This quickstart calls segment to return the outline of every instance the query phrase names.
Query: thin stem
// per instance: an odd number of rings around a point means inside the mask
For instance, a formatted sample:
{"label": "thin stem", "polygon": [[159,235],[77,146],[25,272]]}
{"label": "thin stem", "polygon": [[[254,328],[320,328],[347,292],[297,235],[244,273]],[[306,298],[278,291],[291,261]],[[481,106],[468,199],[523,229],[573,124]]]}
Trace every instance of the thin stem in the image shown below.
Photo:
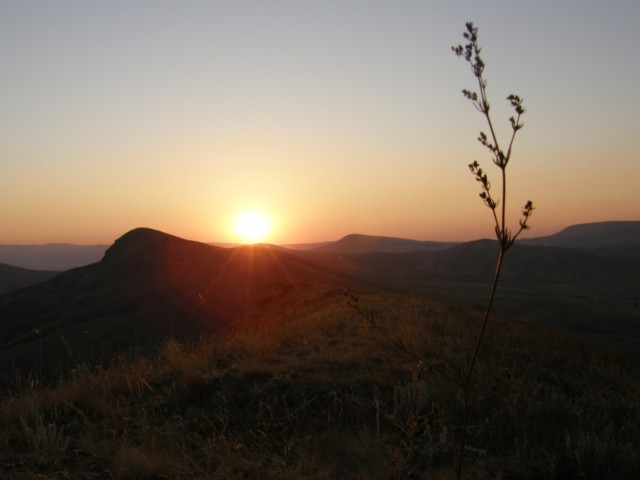
{"label": "thin stem", "polygon": [[523,231],[528,228],[527,225],[527,223],[529,216],[525,216],[524,219],[521,224],[520,228],[516,234],[512,237],[513,242],[515,242],[515,241],[522,232]]}
{"label": "thin stem", "polygon": [[[486,118],[495,147],[495,154],[502,172],[502,190],[501,221],[500,223],[496,222],[501,235],[503,238],[505,236],[506,216],[506,162],[507,158],[500,158],[502,154],[489,112],[488,103],[486,95],[486,85],[481,74],[478,78],[479,89],[480,91],[483,108],[482,112]],[[501,242],[501,237],[497,239]]]}
{"label": "thin stem", "polygon": [[468,430],[468,416],[469,394],[470,387],[476,361],[486,328],[491,311],[506,250],[501,245],[489,299],[485,313],[481,330],[478,336],[472,359],[462,387],[464,404],[463,430],[462,432],[456,470],[457,474],[457,480],[461,480],[463,458],[466,442]]}
{"label": "thin stem", "polygon": [[495,210],[495,208],[491,208],[492,212],[497,229],[496,231],[497,231],[501,230],[500,226]]}
{"label": "thin stem", "polygon": [[485,313],[481,330],[478,336],[471,363],[465,379],[465,389],[467,389],[473,374],[476,361],[481,343],[483,338],[490,314],[495,295],[502,266],[505,254],[505,250],[501,246],[500,253],[498,258],[492,286],[487,306]]}
{"label": "thin stem", "polygon": [[462,460],[464,451],[466,444],[466,440],[468,424],[468,389],[463,390],[464,399],[464,419],[463,430],[461,438],[457,464],[456,471],[457,479],[460,480],[462,473]]}
{"label": "thin stem", "polygon": [[[513,128],[513,132],[510,141],[505,160],[507,164],[509,160],[511,156],[511,154],[512,148],[516,134],[518,130],[517,128]],[[515,125],[519,125],[521,114],[518,113],[516,118]]]}
{"label": "thin stem", "polygon": [[527,221],[533,210],[533,203],[529,200],[522,209],[523,218],[520,222],[520,228],[513,237],[506,224],[506,208],[507,188],[506,168],[510,160],[515,137],[518,130],[522,128],[520,119],[525,110],[522,106],[522,99],[516,95],[509,95],[507,99],[515,109],[517,116],[509,118],[513,131],[508,143],[508,148],[505,153],[500,147],[490,114],[490,107],[487,100],[486,83],[483,76],[484,64],[480,56],[480,49],[477,42],[477,30],[471,21],[465,25],[467,29],[463,37],[469,41],[464,47],[460,45],[452,47],[457,56],[462,56],[471,66],[479,87],[479,98],[475,92],[463,91],[464,96],[472,101],[474,106],[484,115],[489,127],[491,140],[487,140],[487,135],[481,132],[478,139],[480,143],[491,151],[494,157],[492,162],[501,169],[502,193],[500,212],[496,212],[497,204],[491,196],[489,191],[490,187],[486,176],[475,161],[470,166],[478,181],[482,182],[483,191],[480,196],[487,206],[491,208],[496,227],[495,231],[500,249],[495,270],[494,277],[482,324],[468,369],[464,374],[460,387],[463,394],[464,408],[463,427],[457,464],[457,479],[460,480],[462,475],[462,466],[468,433],[469,409],[469,395],[476,362],[491,312],[506,251],[510,248],[523,230],[527,229]]}
{"label": "thin stem", "polygon": [[[501,169],[502,177],[502,191],[501,218],[502,222],[501,227],[501,231],[502,239],[497,239],[501,241],[506,238],[506,189],[507,185],[506,178],[506,164],[504,164]],[[503,253],[503,247],[501,244],[501,256]]]}
{"label": "thin stem", "polygon": [[498,160],[500,160],[500,149],[498,140],[489,114],[489,106],[486,95],[486,85],[481,75],[478,78],[479,87],[483,106],[482,114],[483,113],[487,120],[492,138],[496,149]]}

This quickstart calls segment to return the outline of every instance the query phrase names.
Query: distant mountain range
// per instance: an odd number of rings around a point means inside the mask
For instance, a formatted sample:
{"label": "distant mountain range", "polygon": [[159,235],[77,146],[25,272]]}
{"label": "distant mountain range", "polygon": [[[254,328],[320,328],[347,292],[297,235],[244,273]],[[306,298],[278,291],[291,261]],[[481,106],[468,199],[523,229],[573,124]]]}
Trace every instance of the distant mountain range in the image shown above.
{"label": "distant mountain range", "polygon": [[[266,245],[223,248],[183,239],[151,229],[138,228],[121,236],[95,263],[63,272],[37,272],[0,265],[0,286],[6,293],[0,296],[0,376],[10,377],[18,367],[24,369],[74,363],[89,358],[97,362],[109,358],[115,352],[126,350],[148,351],[168,336],[197,336],[203,332],[219,329],[250,316],[268,319],[269,308],[286,309],[306,299],[310,292],[336,292],[346,288],[377,289],[453,299],[475,308],[483,308],[498,252],[495,240],[484,240],[455,244],[358,235],[350,235],[333,243],[305,251]],[[540,325],[564,329],[636,355],[640,353],[640,261],[636,250],[640,222],[610,222],[571,227],[555,235],[519,242],[509,252],[496,302],[496,312],[503,316]]]}
{"label": "distant mountain range", "polygon": [[451,242],[419,241],[400,238],[380,236],[374,236],[358,234],[350,234],[335,242],[328,243],[312,249],[312,250],[318,252],[347,253],[384,252],[389,253],[401,253],[415,251],[431,251],[440,250],[456,244]]}
{"label": "distant mountain range", "polygon": [[103,257],[108,245],[85,245],[63,244],[46,244],[44,245],[0,245],[0,263],[36,270],[57,271],[62,271],[97,262]]}
{"label": "distant mountain range", "polygon": [[570,226],[555,234],[548,236],[522,240],[522,244],[552,246],[577,249],[590,252],[623,257],[627,256],[640,257],[640,221],[611,221],[604,222],[574,225]]}
{"label": "distant mountain range", "polygon": [[[604,222],[582,224],[570,226],[555,234],[547,236],[523,239],[518,244],[563,247],[608,255],[623,256],[640,256],[640,221],[610,221]],[[335,242],[330,242],[312,250],[323,252],[346,253],[360,253],[375,252],[398,253],[414,251],[432,251],[441,250],[458,244],[461,242],[440,242],[411,240],[400,238],[354,234],[350,234]]]}
{"label": "distant mountain range", "polygon": [[[616,256],[640,256],[640,221],[611,221],[576,225],[571,226],[553,235],[519,240],[519,244],[563,247]],[[0,263],[32,270],[63,271],[100,261],[109,245],[47,244],[45,245],[0,245]],[[339,253],[361,253],[374,252],[401,253],[415,251],[436,251],[456,245],[461,242],[421,241],[401,238],[358,234],[349,234],[337,241],[300,244],[283,245],[283,247],[294,250]],[[229,248],[239,246],[235,244],[209,244]]]}

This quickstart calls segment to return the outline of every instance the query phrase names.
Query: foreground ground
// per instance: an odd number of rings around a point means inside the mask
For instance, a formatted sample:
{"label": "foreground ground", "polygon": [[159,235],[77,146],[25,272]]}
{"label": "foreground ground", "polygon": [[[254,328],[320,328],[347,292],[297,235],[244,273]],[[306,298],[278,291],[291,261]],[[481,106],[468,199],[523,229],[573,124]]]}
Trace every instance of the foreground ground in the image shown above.
{"label": "foreground ground", "polygon": [[[43,387],[35,377],[21,378],[18,390],[4,394],[0,402],[0,478],[12,479],[235,479],[303,479],[452,479],[463,417],[459,390],[448,377],[457,378],[469,357],[480,322],[477,314],[435,301],[408,296],[355,292],[357,307],[340,291],[309,291],[304,298],[291,298],[265,306],[261,313],[213,336],[186,345],[170,339],[154,359],[117,359],[110,365],[80,365],[62,376],[55,387]],[[595,349],[562,334],[540,333],[495,318],[480,357],[472,398],[470,437],[465,455],[465,478],[556,479],[640,479],[640,377],[638,365],[621,356]],[[394,341],[416,355],[407,354]]]}

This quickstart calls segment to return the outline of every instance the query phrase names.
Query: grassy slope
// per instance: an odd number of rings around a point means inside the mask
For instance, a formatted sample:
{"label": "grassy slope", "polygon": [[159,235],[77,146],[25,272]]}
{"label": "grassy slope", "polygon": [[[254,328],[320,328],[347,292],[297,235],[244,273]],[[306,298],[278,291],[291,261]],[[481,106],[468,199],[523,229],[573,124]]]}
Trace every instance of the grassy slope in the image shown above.
{"label": "grassy slope", "polygon": [[224,249],[186,240],[148,229],[137,229],[122,236],[107,252],[101,262],[64,272],[51,281],[0,296],[0,389],[15,376],[15,369],[25,370],[36,366],[42,371],[55,370],[80,358],[96,362],[98,357],[111,358],[115,352],[154,345],[153,337],[160,339],[169,334],[187,337],[216,329],[264,303],[272,301],[287,292],[313,284],[341,286],[351,281],[340,277],[333,268],[271,247],[253,246]]}
{"label": "grassy slope", "polygon": [[[393,346],[362,318],[371,313],[380,327],[453,377],[471,349],[480,320],[474,314],[439,302],[400,295],[360,293],[360,311],[350,308],[341,291],[314,291],[303,301],[274,303],[250,322],[188,346],[169,340],[155,359],[120,360],[109,367],[79,366],[64,377],[56,388],[39,388],[36,378],[23,379],[21,390],[5,396],[0,403],[0,477],[9,479],[44,478],[212,478],[297,478],[324,479],[453,478],[453,468],[461,422],[461,405],[455,385]],[[611,479],[640,478],[640,376],[636,365],[558,334],[545,334],[496,320],[490,326],[489,336],[481,355],[472,402],[471,435],[465,472],[468,478],[586,478]]]}

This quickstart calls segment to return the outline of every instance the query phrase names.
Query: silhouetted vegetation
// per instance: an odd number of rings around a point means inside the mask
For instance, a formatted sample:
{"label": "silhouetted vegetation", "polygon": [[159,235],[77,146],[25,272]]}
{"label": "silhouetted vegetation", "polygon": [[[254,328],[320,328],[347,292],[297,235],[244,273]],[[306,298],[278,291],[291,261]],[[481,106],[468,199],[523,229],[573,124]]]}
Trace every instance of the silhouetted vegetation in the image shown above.
{"label": "silhouetted vegetation", "polygon": [[[156,357],[114,360],[110,366],[83,364],[62,375],[56,387],[41,388],[33,378],[0,401],[0,477],[12,480],[29,478],[110,479],[196,478],[405,479],[455,479],[455,466],[465,411],[459,390],[448,380],[398,349],[389,349],[376,332],[344,303],[342,290],[316,292],[301,302],[291,302],[289,308],[274,308],[218,334],[188,345],[169,339]],[[574,478],[631,479],[640,476],[640,381],[637,366],[560,334],[541,333],[494,318],[495,328],[488,329],[469,408],[469,435],[465,462],[467,474],[479,479],[559,479]],[[473,349],[476,315],[450,305],[409,296],[358,292],[362,310],[372,313],[395,340],[455,376],[461,353]]]}
{"label": "silhouetted vegetation", "polygon": [[529,228],[527,222],[533,211],[533,204],[530,200],[526,202],[523,208],[518,230],[514,233],[508,228],[506,217],[507,191],[507,180],[506,169],[511,159],[512,149],[516,135],[523,126],[521,118],[525,111],[522,100],[518,95],[510,94],[507,98],[515,113],[509,120],[512,131],[506,150],[502,148],[494,128],[486,91],[487,82],[484,76],[485,63],[480,54],[481,50],[478,43],[478,31],[472,22],[468,22],[463,35],[467,42],[464,46],[460,45],[452,47],[456,55],[463,58],[468,62],[477,81],[478,91],[463,89],[463,94],[485,118],[489,129],[489,135],[481,131],[477,141],[491,153],[493,163],[499,168],[501,175],[502,196],[501,200],[492,195],[491,184],[486,173],[477,161],[473,161],[468,167],[480,185],[482,190],[479,196],[492,213],[494,228],[499,248],[499,254],[495,270],[494,277],[482,325],[470,363],[460,380],[465,408],[464,425],[460,442],[460,451],[456,477],[460,479],[467,434],[469,392],[480,347],[484,339],[485,331],[491,311],[506,252],[510,249],[521,232]]}

